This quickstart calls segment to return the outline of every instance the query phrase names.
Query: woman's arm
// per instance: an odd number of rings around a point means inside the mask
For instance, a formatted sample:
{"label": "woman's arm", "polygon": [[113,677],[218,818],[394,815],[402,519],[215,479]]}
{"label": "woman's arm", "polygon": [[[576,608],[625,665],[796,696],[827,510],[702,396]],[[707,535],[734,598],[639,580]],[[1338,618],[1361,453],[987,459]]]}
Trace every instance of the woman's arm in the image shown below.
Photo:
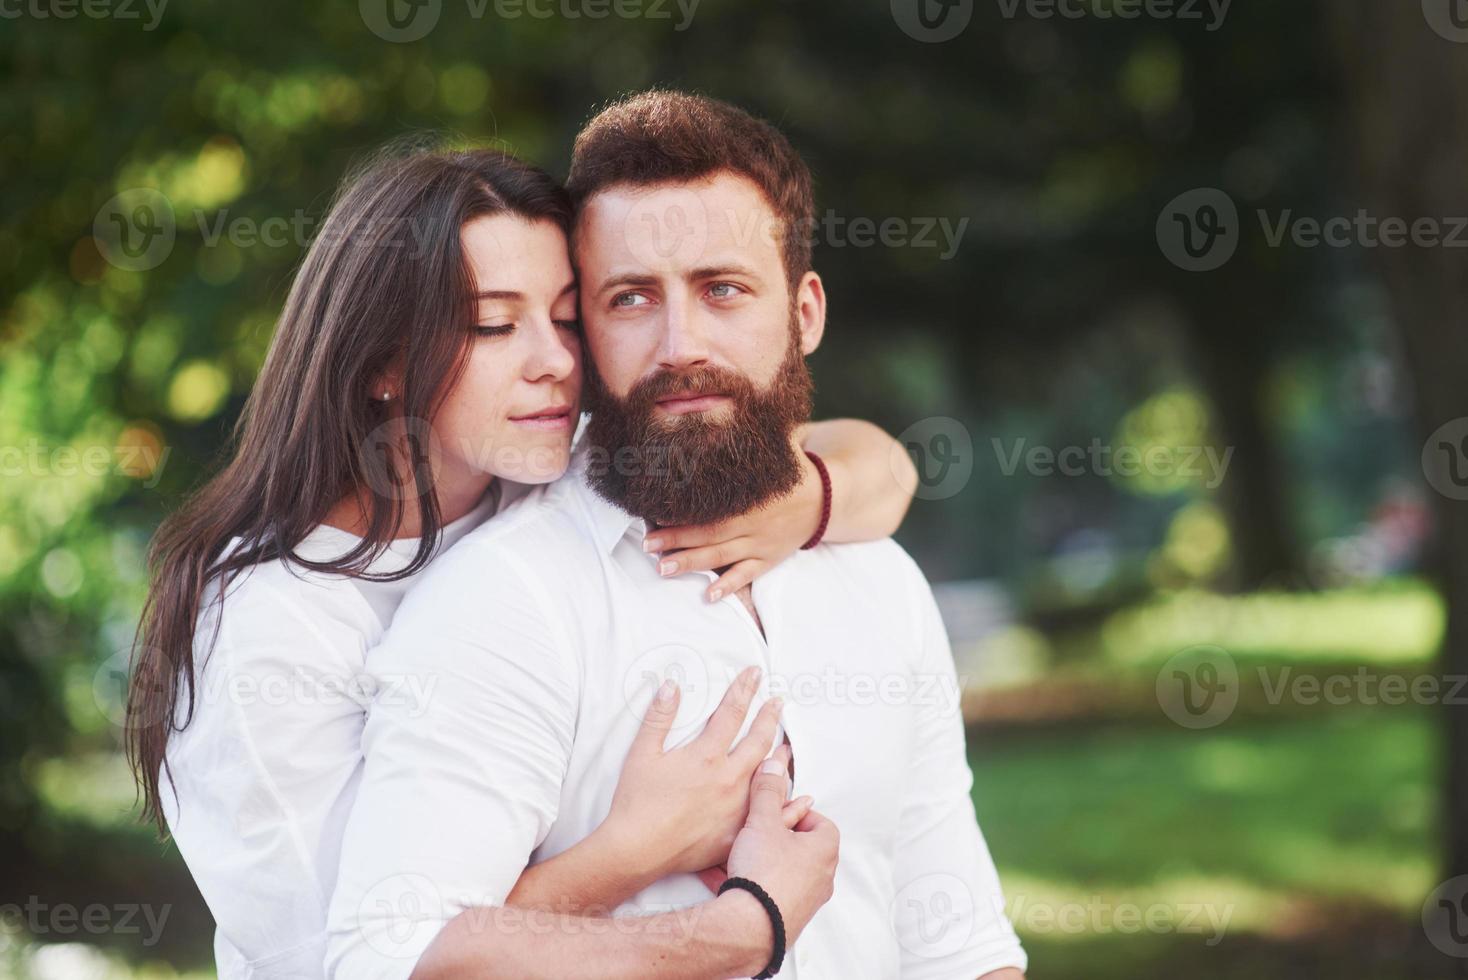
{"label": "woman's arm", "polygon": [[[678,711],[679,689],[669,681],[652,701],[623,768],[607,819],[589,836],[558,855],[525,869],[506,899],[506,906],[541,909],[561,914],[602,916],[650,885],[671,873],[700,871],[724,862],[732,839],[747,814],[747,783],[774,740],[780,707],[779,699],[770,699],[761,708],[745,737],[730,749],[758,689],[759,669],[750,667],[735,680],[702,733],[686,745],[666,752],[662,746]],[[803,796],[785,805],[785,825],[792,828],[810,810],[813,800]]]}
{"label": "woman's arm", "polygon": [[[755,975],[768,962],[774,938],[767,913],[749,893],[736,891],[708,899],[702,904],[650,917],[622,918],[616,930],[596,925],[592,919],[532,909],[477,907],[461,912],[440,931],[417,962],[411,980],[435,980],[468,976],[525,980],[576,976],[588,978],[705,978],[711,980]],[[792,826],[782,818],[781,804],[790,789],[784,763],[762,766],[738,794],[750,798],[749,813],[737,830],[728,859],[730,873],[759,883],[775,903],[784,921],[787,948],[794,946],[809,919],[832,895],[839,850],[839,832],[829,820],[812,811]]]}
{"label": "woman's arm", "polygon": [[645,539],[646,550],[659,554],[659,570],[665,577],[708,569],[722,573],[706,592],[711,602],[734,593],[794,553],[813,536],[819,525],[823,503],[823,489],[818,470],[802,451],[817,453],[827,465],[832,487],[832,510],[823,540],[834,542],[876,540],[892,534],[901,523],[918,485],[917,470],[903,447],[878,427],[862,420],[840,419],[802,425],[794,434],[803,476],[795,491],[758,509],[714,525],[659,528]]}
{"label": "woman's arm", "polygon": [[863,420],[837,419],[803,425],[797,432],[803,448],[822,457],[830,473],[833,490],[832,512],[825,539],[834,542],[849,542],[879,539],[893,534],[901,524],[918,485],[917,471],[905,448],[879,427]]}

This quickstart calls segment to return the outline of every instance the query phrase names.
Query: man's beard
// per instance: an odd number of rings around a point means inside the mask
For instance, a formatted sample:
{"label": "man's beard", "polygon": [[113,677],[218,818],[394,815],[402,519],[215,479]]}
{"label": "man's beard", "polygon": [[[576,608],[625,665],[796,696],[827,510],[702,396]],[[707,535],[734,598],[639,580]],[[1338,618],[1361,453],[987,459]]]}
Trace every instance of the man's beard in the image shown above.
{"label": "man's beard", "polygon": [[[793,492],[803,472],[792,438],[795,429],[810,418],[813,385],[794,330],[791,344],[773,381],[763,390],[739,372],[711,365],[682,372],[661,371],[638,382],[624,398],[611,394],[588,361],[587,394],[592,416],[585,434],[591,453],[586,475],[597,493],[633,515],[658,525],[694,525],[723,521]],[[733,403],[714,420],[707,412],[668,416],[654,403],[671,395],[690,396],[701,394],[724,394]]]}

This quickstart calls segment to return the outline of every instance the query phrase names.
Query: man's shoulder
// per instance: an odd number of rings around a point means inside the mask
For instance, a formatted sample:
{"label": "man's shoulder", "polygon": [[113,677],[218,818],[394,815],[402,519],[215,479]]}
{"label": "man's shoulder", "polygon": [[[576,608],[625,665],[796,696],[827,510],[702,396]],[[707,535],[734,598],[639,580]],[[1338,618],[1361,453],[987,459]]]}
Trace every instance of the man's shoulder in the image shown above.
{"label": "man's shoulder", "polygon": [[508,593],[517,596],[533,585],[555,582],[575,573],[593,557],[593,545],[576,481],[570,476],[531,490],[438,556],[426,569],[410,591],[404,605],[420,605],[434,596],[455,595],[493,603]]}
{"label": "man's shoulder", "polygon": [[908,587],[916,585],[928,588],[927,579],[911,555],[891,537],[868,541],[824,544],[809,552],[811,556],[827,565],[831,571],[848,576],[859,576],[879,582],[900,583]]}

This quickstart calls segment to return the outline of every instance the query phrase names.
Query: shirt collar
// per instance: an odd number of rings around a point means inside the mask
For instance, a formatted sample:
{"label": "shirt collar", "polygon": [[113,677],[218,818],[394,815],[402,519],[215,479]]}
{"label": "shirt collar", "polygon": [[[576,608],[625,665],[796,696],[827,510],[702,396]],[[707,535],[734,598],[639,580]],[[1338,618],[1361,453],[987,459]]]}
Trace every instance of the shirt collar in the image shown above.
{"label": "shirt collar", "polygon": [[600,551],[608,555],[624,537],[631,535],[639,547],[648,530],[647,522],[642,518],[630,514],[617,505],[607,500],[594,490],[586,476],[587,454],[583,445],[575,455],[573,462],[575,482],[589,521],[592,535]]}

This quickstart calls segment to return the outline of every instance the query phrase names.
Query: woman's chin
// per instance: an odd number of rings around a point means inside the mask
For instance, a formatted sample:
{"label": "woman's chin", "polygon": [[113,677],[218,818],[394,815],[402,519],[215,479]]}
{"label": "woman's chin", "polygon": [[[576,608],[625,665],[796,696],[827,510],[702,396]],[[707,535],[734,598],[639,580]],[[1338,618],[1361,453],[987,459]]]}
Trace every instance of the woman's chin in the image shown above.
{"label": "woman's chin", "polygon": [[527,485],[538,485],[551,483],[560,478],[568,469],[570,461],[570,447],[568,439],[564,446],[551,447],[542,445],[527,449],[519,459],[501,459],[495,469],[495,476],[510,481]]}

